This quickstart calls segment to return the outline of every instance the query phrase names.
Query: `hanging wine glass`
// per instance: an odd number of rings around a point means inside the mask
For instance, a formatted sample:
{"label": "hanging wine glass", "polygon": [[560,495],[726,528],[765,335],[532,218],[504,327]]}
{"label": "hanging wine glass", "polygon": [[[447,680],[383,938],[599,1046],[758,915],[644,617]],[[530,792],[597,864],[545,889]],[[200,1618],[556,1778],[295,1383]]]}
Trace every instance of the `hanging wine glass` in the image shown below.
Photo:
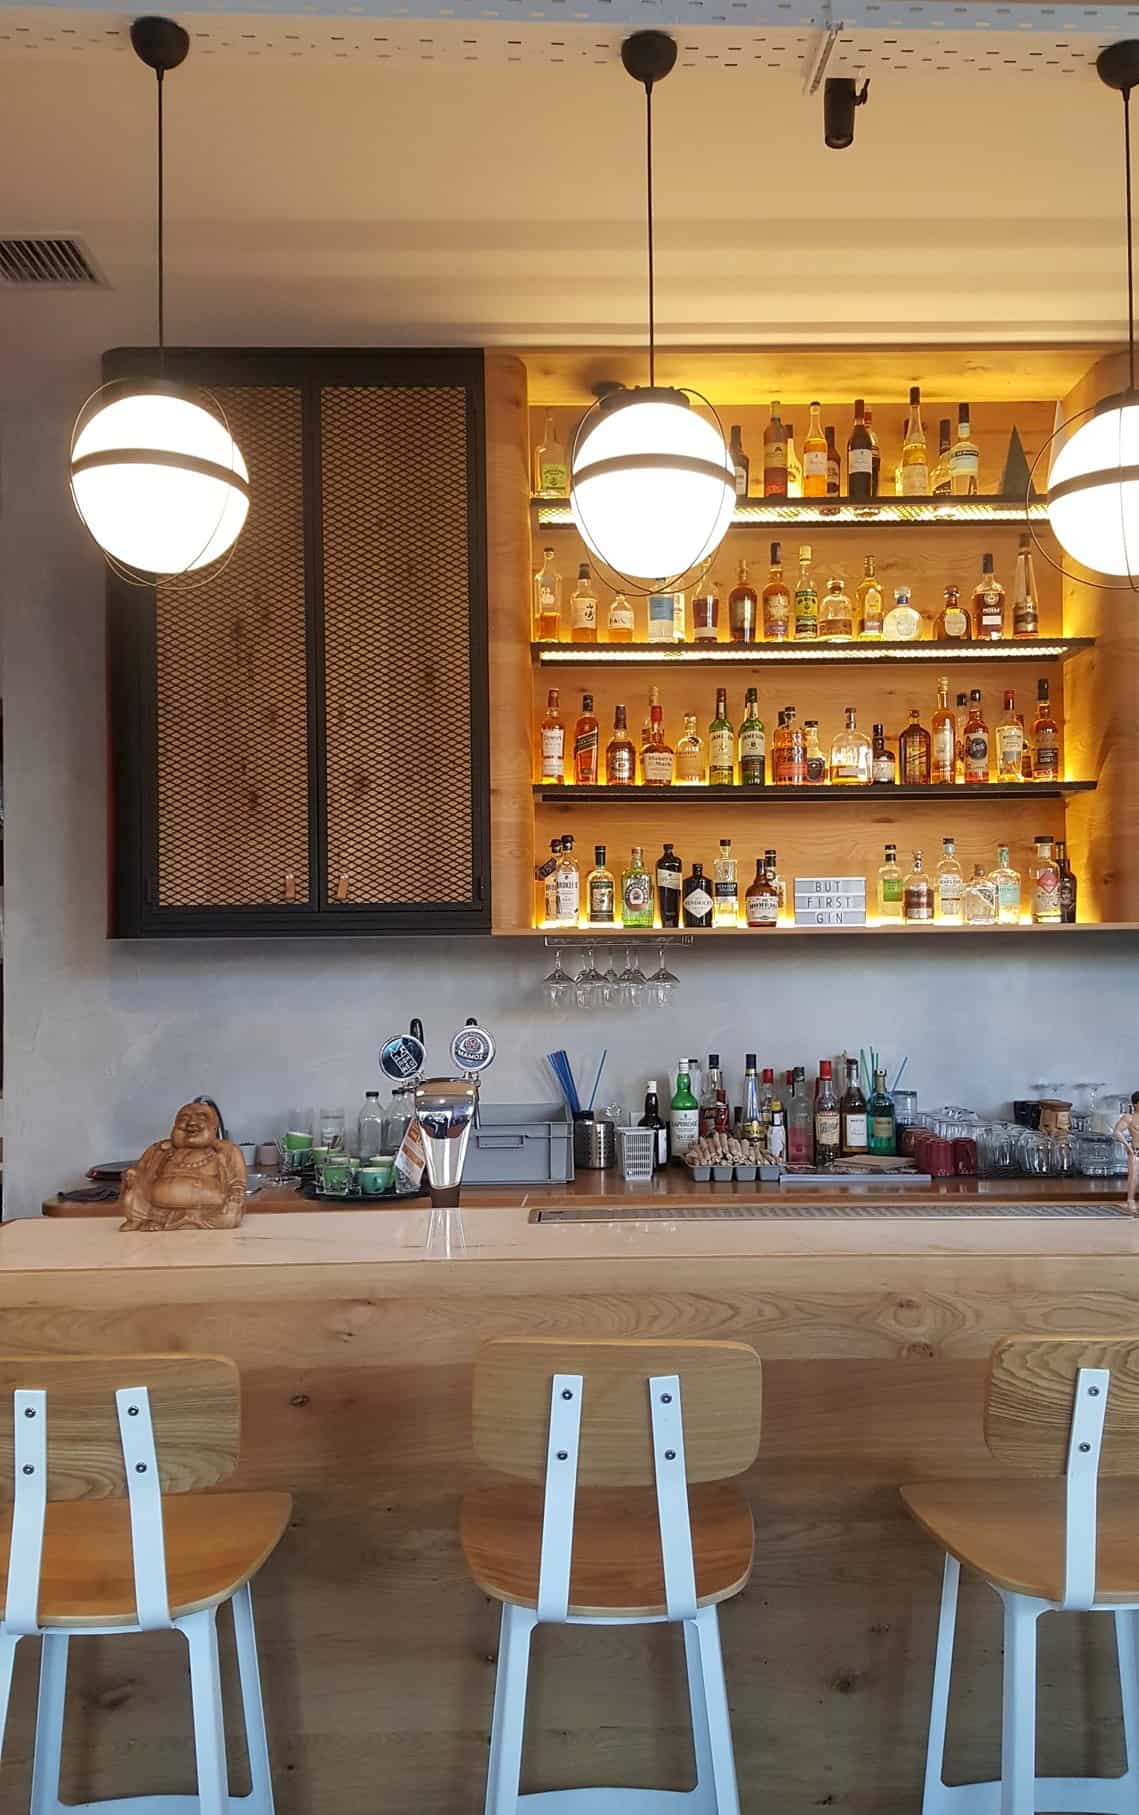
{"label": "hanging wine glass", "polygon": [[679,980],[675,974],[666,966],[663,941],[658,947],[659,964],[657,970],[651,973],[646,980],[649,1001],[661,1007],[668,1006]]}
{"label": "hanging wine glass", "polygon": [[555,954],[555,965],[543,980],[543,992],[548,1006],[555,1010],[567,1007],[572,998],[574,987],[574,980],[562,966],[562,954],[559,949]]}
{"label": "hanging wine glass", "polygon": [[575,978],[575,999],[578,1007],[584,1011],[599,1006],[603,1000],[605,981],[604,975],[596,967],[594,961],[594,948],[586,949],[584,965]]}
{"label": "hanging wine glass", "polygon": [[633,949],[626,945],[625,952],[625,966],[619,977],[621,1001],[623,1006],[635,1008],[640,1007],[644,999],[647,980],[638,963],[634,960]]}

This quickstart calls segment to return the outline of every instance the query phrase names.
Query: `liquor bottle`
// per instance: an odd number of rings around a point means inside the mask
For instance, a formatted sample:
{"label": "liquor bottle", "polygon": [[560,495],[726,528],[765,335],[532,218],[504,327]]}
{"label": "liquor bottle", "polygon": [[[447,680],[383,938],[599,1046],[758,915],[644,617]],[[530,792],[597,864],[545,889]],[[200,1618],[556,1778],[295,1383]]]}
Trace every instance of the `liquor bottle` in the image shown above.
{"label": "liquor bottle", "polygon": [[927,446],[920,410],[920,387],[911,385],[909,415],[901,456],[901,490],[903,496],[926,496],[929,492],[929,472]]}
{"label": "liquor bottle", "polygon": [[1062,918],[1061,909],[1060,874],[1053,847],[1053,841],[1050,835],[1037,835],[1034,840],[1034,856],[1031,868],[1031,915],[1034,924],[1059,924]]}
{"label": "liquor bottle", "polygon": [[717,586],[710,576],[710,562],[705,562],[698,585],[692,596],[693,640],[699,642],[714,642],[718,640],[719,628],[719,609],[720,603]]}
{"label": "liquor bottle", "polygon": [[943,608],[935,623],[934,636],[940,640],[968,641],[972,639],[972,622],[969,613],[961,606],[959,588],[953,584],[947,584],[944,591]]}
{"label": "liquor bottle", "polygon": [[672,594],[673,604],[673,638],[674,642],[683,644],[688,640],[686,624],[686,595],[683,589],[678,589]]}
{"label": "liquor bottle", "polygon": [[626,708],[622,703],[615,707],[613,735],[606,747],[606,783],[610,786],[631,786],[635,783],[636,755],[632,740],[628,737]]}
{"label": "liquor bottle", "polygon": [[963,891],[963,919],[966,925],[982,925],[995,924],[997,920],[997,886],[990,875],[985,872],[983,865],[976,863],[974,867],[973,878]]}
{"label": "liquor bottle", "polygon": [[873,496],[873,444],[870,431],[866,424],[863,399],[856,399],[854,406],[854,421],[847,440],[847,491],[852,502],[865,503]]}
{"label": "liquor bottle", "polygon": [[936,918],[942,924],[961,925],[963,910],[962,900],[964,884],[961,866],[956,857],[954,837],[945,837],[943,841],[943,855],[936,866]]}
{"label": "liquor bottle", "polygon": [[675,779],[676,784],[703,785],[706,781],[706,770],[704,744],[698,733],[696,714],[686,713],[684,720],[685,729],[676,746]]}
{"label": "liquor bottle", "polygon": [[1078,881],[1067,854],[1066,842],[1061,840],[1056,843],[1056,855],[1059,878],[1061,920],[1063,924],[1077,924]]}
{"label": "liquor bottle", "polygon": [[653,685],[650,689],[650,726],[649,739],[641,754],[642,782],[646,787],[672,786],[674,767],[674,752],[672,747],[665,739],[663,729],[663,711],[659,699],[659,689]]}
{"label": "liquor bottle", "polygon": [[789,421],[786,425],[787,497],[800,500],[803,496],[803,466],[795,445],[793,425]]}
{"label": "liquor bottle", "polygon": [[979,451],[971,436],[970,409],[968,403],[959,403],[958,409],[957,438],[950,452],[950,480],[952,495],[957,496],[977,495],[979,487]]}
{"label": "liquor bottle", "polygon": [[675,612],[673,595],[669,593],[649,594],[647,601],[646,633],[648,642],[654,644],[671,644],[675,642]]}
{"label": "liquor bottle", "polygon": [[673,843],[665,842],[656,867],[656,884],[658,908],[662,927],[679,927],[681,916],[682,882],[682,862],[675,853]]}
{"label": "liquor bottle", "polygon": [[535,453],[535,487],[537,495],[544,498],[565,498],[569,492],[569,477],[565,448],[558,439],[552,412],[546,411],[543,438]]}
{"label": "liquor bottle", "polygon": [[989,879],[996,892],[996,918],[999,925],[1019,925],[1021,904],[1021,876],[1009,863],[1009,848],[1003,845],[998,847],[998,861]]}
{"label": "liquor bottle", "polygon": [[769,422],[763,433],[764,496],[787,496],[788,483],[786,437],[780,418],[780,404],[776,401],[771,404]]}
{"label": "liquor bottle", "polygon": [[678,1161],[699,1138],[699,1104],[690,1087],[688,1060],[680,1060],[675,1091],[671,1100],[669,1117],[670,1149],[673,1160]]}
{"label": "liquor bottle", "polygon": [[872,410],[866,409],[864,413],[865,424],[870,437],[872,453],[871,460],[871,495],[876,498],[879,494],[881,459],[879,439],[873,425]]}
{"label": "liquor bottle", "polygon": [[812,641],[818,638],[818,600],[817,591],[810,570],[812,551],[810,545],[801,545],[799,549],[799,571],[794,597],[795,641]]}
{"label": "liquor bottle", "polygon": [[556,873],[558,861],[562,850],[562,841],[560,836],[550,840],[550,855],[535,869],[536,891],[536,911],[538,924],[552,924],[556,922]]}
{"label": "liquor bottle", "polygon": [[841,1125],[839,1103],[833,1085],[831,1060],[820,1060],[814,1111],[815,1149],[815,1165],[821,1170],[833,1164],[839,1159],[841,1151]]}
{"label": "liquor bottle", "polygon": [[635,624],[633,608],[625,594],[618,592],[612,599],[608,609],[606,631],[607,642],[611,644],[630,644],[634,639]]}
{"label": "liquor bottle", "polygon": [[990,779],[990,766],[991,744],[989,729],[982,714],[980,689],[971,689],[969,697],[969,711],[962,732],[963,781],[967,784],[987,783]]}
{"label": "liquor bottle", "polygon": [[783,785],[786,763],[787,726],[786,709],[779,709],[776,727],[773,733],[771,748],[771,779],[774,786]]}
{"label": "liquor bottle", "polygon": [[749,928],[775,928],[778,923],[778,893],[766,862],[757,857],[755,876],[745,892],[745,921]]}
{"label": "liquor bottle", "polygon": [[709,928],[712,924],[713,898],[708,886],[708,880],[704,874],[702,862],[694,862],[692,872],[684,884],[682,907],[683,923],[686,928]]}
{"label": "liquor bottle", "polygon": [[783,575],[781,543],[773,541],[770,545],[770,564],[768,580],[764,588],[761,601],[762,611],[763,636],[766,641],[781,642],[789,640],[791,633],[791,598]]}
{"label": "liquor bottle", "polygon": [[864,559],[864,574],[855,594],[855,633],[862,640],[882,640],[884,632],[884,607],[882,591],[876,575],[875,556],[867,555]]}
{"label": "liquor bottle", "polygon": [[1040,629],[1035,578],[1031,549],[1031,537],[1027,532],[1020,536],[1014,576],[1012,612],[1012,634],[1015,639],[1036,637]]}
{"label": "liquor bottle", "polygon": [[735,493],[737,499],[746,499],[749,494],[750,463],[742,444],[740,425],[732,425],[730,431],[729,454],[734,471]]}
{"label": "liquor bottle", "polygon": [[646,1094],[644,1104],[644,1112],[637,1126],[652,1129],[656,1136],[654,1154],[654,1170],[668,1165],[669,1157],[669,1126],[660,1113],[657,1079],[649,1079],[646,1083]]}
{"label": "liquor bottle", "polygon": [[907,923],[933,922],[934,916],[934,887],[930,877],[924,868],[922,851],[913,852],[913,868],[903,882],[903,920]]}
{"label": "liquor bottle", "polygon": [[840,577],[833,576],[828,580],[827,589],[819,606],[818,629],[818,639],[823,642],[839,643],[852,640],[854,632],[851,602]]}
{"label": "liquor bottle", "polygon": [[899,737],[899,771],[901,783],[908,786],[929,784],[931,771],[931,733],[921,725],[919,708],[911,708],[909,715],[909,722],[903,729]]}
{"label": "liquor bottle", "polygon": [[651,927],[653,923],[653,889],[652,878],[643,861],[643,846],[633,845],[629,865],[622,873],[621,885],[622,907],[622,922],[626,928],[639,927]]}
{"label": "liquor bottle", "polygon": [[1002,640],[1004,636],[1005,594],[1003,586],[996,580],[993,570],[993,557],[989,552],[982,556],[982,572],[973,594],[973,617],[975,637],[979,640]]}
{"label": "liquor bottle", "polygon": [[615,921],[616,883],[613,874],[606,866],[606,847],[598,844],[595,848],[595,866],[589,873],[586,880],[587,917],[590,925],[613,925]]}
{"label": "liquor bottle", "polygon": [[766,779],[766,736],[764,723],[758,714],[757,693],[756,687],[749,687],[746,693],[744,715],[740,728],[738,750],[740,784],[746,786],[763,786]]}
{"label": "liquor bottle", "polygon": [[1035,779],[1041,781],[1056,781],[1060,779],[1060,758],[1059,727],[1050,707],[1048,679],[1042,677],[1037,684],[1037,714],[1031,729],[1033,773]]}
{"label": "liquor bottle", "polygon": [[787,1148],[788,1132],[784,1106],[781,1099],[773,1098],[770,1105],[768,1124],[766,1132],[766,1147],[773,1161],[781,1164],[787,1159]]}
{"label": "liquor bottle", "polygon": [[1018,713],[1017,717],[1022,733],[1023,742],[1021,780],[1032,780],[1033,776],[1031,744],[1025,726],[1025,718],[1023,713]]}
{"label": "liquor bottle", "polygon": [[776,890],[777,900],[778,918],[784,918],[786,903],[786,882],[779,872],[777,865],[777,851],[773,848],[767,848],[764,857],[765,869]]}
{"label": "liquor bottle", "polygon": [[827,493],[827,440],[820,418],[821,404],[813,400],[810,406],[810,420],[803,446],[804,498],[825,497]]}
{"label": "liquor bottle", "polygon": [[867,1102],[858,1080],[858,1060],[846,1059],[846,1087],[840,1103],[840,1145],[842,1156],[865,1153],[868,1149]]}
{"label": "liquor bottle", "polygon": [[721,686],[717,691],[715,716],[709,727],[709,762],[708,781],[711,786],[731,786],[735,780],[735,737],[734,728],[727,715],[727,689]]}
{"label": "liquor bottle", "polygon": [[573,835],[565,834],[562,839],[562,851],[558,861],[555,886],[555,919],[559,925],[576,927],[579,922],[581,906],[581,880],[579,866],[573,852],[574,840]]}
{"label": "liquor bottle", "polygon": [[710,1137],[717,1132],[728,1132],[728,1117],[723,1074],[718,1053],[710,1053],[700,1095],[700,1132],[702,1138]]}
{"label": "liquor bottle", "polygon": [[949,463],[951,419],[941,419],[939,423],[939,449],[938,458],[931,477],[931,492],[933,496],[947,496],[951,494],[950,467]]}
{"label": "liquor bottle", "polygon": [[542,642],[556,642],[560,639],[563,586],[562,575],[554,568],[554,550],[546,547],[543,551],[543,564],[534,577],[534,594],[535,640]]}
{"label": "liquor bottle", "polygon": [[812,785],[824,785],[828,778],[828,768],[826,756],[819,741],[819,729],[817,720],[807,720],[804,727],[805,735],[805,758],[806,782]]}
{"label": "liquor bottle", "polygon": [[599,724],[594,712],[594,701],[592,693],[583,693],[582,698],[582,709],[574,727],[574,783],[578,786],[596,786],[598,782],[599,752]]}
{"label": "liquor bottle", "polygon": [[594,644],[598,641],[597,624],[598,599],[590,580],[590,571],[587,563],[580,563],[578,571],[578,581],[570,602],[571,642],[575,644]]}
{"label": "liquor bottle", "polygon": [[875,1070],[873,1080],[873,1091],[867,1104],[868,1140],[867,1147],[870,1154],[896,1155],[896,1115],[893,1101],[886,1087],[886,1073],[882,1070]]}
{"label": "liquor bottle", "polygon": [[714,903],[713,924],[717,926],[737,927],[739,919],[738,863],[732,852],[731,839],[720,839],[719,854],[713,861],[713,899]]}
{"label": "liquor bottle", "polygon": [[800,1066],[794,1068],[791,1090],[786,1100],[788,1160],[791,1164],[811,1166],[814,1162],[814,1118],[811,1103],[807,1093],[804,1069]]}
{"label": "liquor bottle", "polygon": [[964,726],[968,717],[968,695],[960,691],[956,696],[956,743],[955,780],[961,783],[964,779]]}
{"label": "liquor bottle", "polygon": [[897,766],[896,759],[887,742],[884,725],[876,722],[872,728],[872,746],[871,773],[872,785],[895,785],[897,778]]}
{"label": "liquor bottle", "polygon": [[870,739],[856,728],[856,708],[849,706],[845,708],[845,728],[833,739],[830,756],[830,780],[833,785],[868,785],[872,779],[872,748]]}
{"label": "liquor bottle", "polygon": [[897,861],[897,847],[893,843],[885,845],[885,860],[878,870],[878,915],[881,922],[900,922],[903,917],[903,894],[904,882],[903,873]]}
{"label": "liquor bottle", "polygon": [[1004,690],[1002,715],[995,727],[997,778],[998,782],[1020,782],[1023,778],[1024,732],[1021,718],[1015,711],[1015,690]]}
{"label": "liquor bottle", "polygon": [[745,1138],[757,1140],[762,1136],[762,1119],[759,1080],[757,1070],[756,1054],[748,1052],[745,1056],[745,1067],[742,1096],[741,1131]]}
{"label": "liquor bottle", "polygon": [[957,774],[957,720],[948,703],[948,678],[939,677],[937,691],[937,705],[931,721],[932,748],[931,753],[931,780],[937,784],[954,784]]}
{"label": "liquor bottle", "polygon": [[548,692],[546,713],[540,729],[541,767],[541,785],[565,784],[565,761],[566,727],[560,715],[558,688],[550,688]]}
{"label": "liquor bottle", "polygon": [[894,589],[894,604],[886,616],[884,624],[884,636],[887,641],[915,642],[921,639],[924,619],[911,603],[911,587],[901,586]]}
{"label": "liquor bottle", "polygon": [[806,781],[806,739],[803,729],[796,723],[796,710],[793,705],[784,708],[784,735],[780,776],[782,784],[788,786],[803,786]]}
{"label": "liquor bottle", "polygon": [[748,579],[747,561],[741,559],[737,583],[730,592],[728,601],[730,638],[734,644],[751,644],[757,642],[758,628],[758,603],[757,594]]}
{"label": "liquor bottle", "polygon": [[827,425],[825,432],[827,456],[826,475],[826,496],[837,497],[841,495],[841,459],[836,442],[836,429],[834,425]]}

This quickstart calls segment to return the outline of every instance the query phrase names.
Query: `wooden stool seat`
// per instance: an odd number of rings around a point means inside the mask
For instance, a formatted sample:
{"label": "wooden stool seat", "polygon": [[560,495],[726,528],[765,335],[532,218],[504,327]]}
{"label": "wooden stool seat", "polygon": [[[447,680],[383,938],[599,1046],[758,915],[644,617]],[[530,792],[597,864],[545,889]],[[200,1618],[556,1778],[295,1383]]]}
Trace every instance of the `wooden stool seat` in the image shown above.
{"label": "wooden stool seat", "polygon": [[[178,1618],[224,1602],[255,1575],[283,1536],[291,1511],[291,1497],[285,1493],[187,1494],[164,1499],[162,1511],[171,1617]],[[122,1499],[54,1501],[46,1509],[38,1617],[43,1627],[130,1626],[137,1620],[129,1503]],[[11,1518],[7,1511],[0,1515],[0,1558],[6,1559],[10,1547]]]}
{"label": "wooden stool seat", "polygon": [[[948,1552],[999,1589],[1049,1601],[1062,1601],[1064,1589],[1066,1513],[1064,1480],[1025,1478],[995,1480],[948,1480],[902,1487],[902,1498],[917,1523]],[[1116,1478],[1100,1480],[1095,1605],[1108,1606],[1139,1603],[1139,1479]]]}
{"label": "wooden stool seat", "polygon": [[[577,1617],[620,1615],[649,1618],[667,1613],[656,1496],[651,1488],[579,1490],[576,1500],[568,1613]],[[505,1481],[476,1491],[464,1498],[460,1533],[467,1564],[476,1583],[487,1594],[505,1603],[532,1608],[537,1606],[544,1494],[541,1487]],[[697,1606],[710,1606],[737,1594],[750,1577],[754,1551],[754,1527],[750,1507],[734,1487],[726,1483],[703,1483],[690,1486],[689,1500]]]}

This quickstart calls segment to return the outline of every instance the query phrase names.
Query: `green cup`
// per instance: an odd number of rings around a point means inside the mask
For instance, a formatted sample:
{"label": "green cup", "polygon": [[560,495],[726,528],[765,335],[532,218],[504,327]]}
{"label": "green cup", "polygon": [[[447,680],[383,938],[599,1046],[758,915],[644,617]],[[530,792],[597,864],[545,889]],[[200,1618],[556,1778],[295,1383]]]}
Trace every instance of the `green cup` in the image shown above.
{"label": "green cup", "polygon": [[282,1150],[286,1152],[302,1152],[312,1149],[312,1138],[311,1133],[297,1130],[286,1130],[281,1139]]}
{"label": "green cup", "polygon": [[394,1160],[389,1159],[361,1165],[357,1176],[362,1194],[368,1196],[376,1196],[383,1195],[391,1189],[394,1173]]}

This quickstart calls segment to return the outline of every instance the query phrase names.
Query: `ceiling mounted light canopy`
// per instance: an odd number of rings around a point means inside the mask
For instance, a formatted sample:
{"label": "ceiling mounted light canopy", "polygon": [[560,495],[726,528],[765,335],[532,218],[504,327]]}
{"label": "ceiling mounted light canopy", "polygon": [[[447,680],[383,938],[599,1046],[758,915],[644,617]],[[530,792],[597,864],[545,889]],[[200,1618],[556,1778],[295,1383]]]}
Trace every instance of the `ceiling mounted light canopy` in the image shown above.
{"label": "ceiling mounted light canopy", "polygon": [[[593,554],[625,583],[672,584],[715,552],[731,520],[735,502],[734,471],[716,412],[698,392],[656,385],[652,116],[652,90],[672,70],[677,54],[675,42],[664,33],[649,30],[633,34],[622,46],[622,61],[628,73],[646,89],[649,387],[609,393],[586,414],[578,428],[571,456],[571,505],[575,522]],[[692,398],[706,407],[715,421],[710,421],[693,407]]]}
{"label": "ceiling mounted light canopy", "polygon": [[155,576],[182,576],[215,562],[232,547],[245,521],[249,500],[248,470],[218,403],[208,394],[165,378],[163,81],[166,72],[182,64],[189,49],[189,36],[177,22],[144,16],[131,23],[131,44],[142,62],[155,72],[157,84],[158,276],[157,318],[159,378],[118,382],[99,388],[81,409],[71,434],[70,493],[80,518],[111,564],[128,577],[145,583]]}

